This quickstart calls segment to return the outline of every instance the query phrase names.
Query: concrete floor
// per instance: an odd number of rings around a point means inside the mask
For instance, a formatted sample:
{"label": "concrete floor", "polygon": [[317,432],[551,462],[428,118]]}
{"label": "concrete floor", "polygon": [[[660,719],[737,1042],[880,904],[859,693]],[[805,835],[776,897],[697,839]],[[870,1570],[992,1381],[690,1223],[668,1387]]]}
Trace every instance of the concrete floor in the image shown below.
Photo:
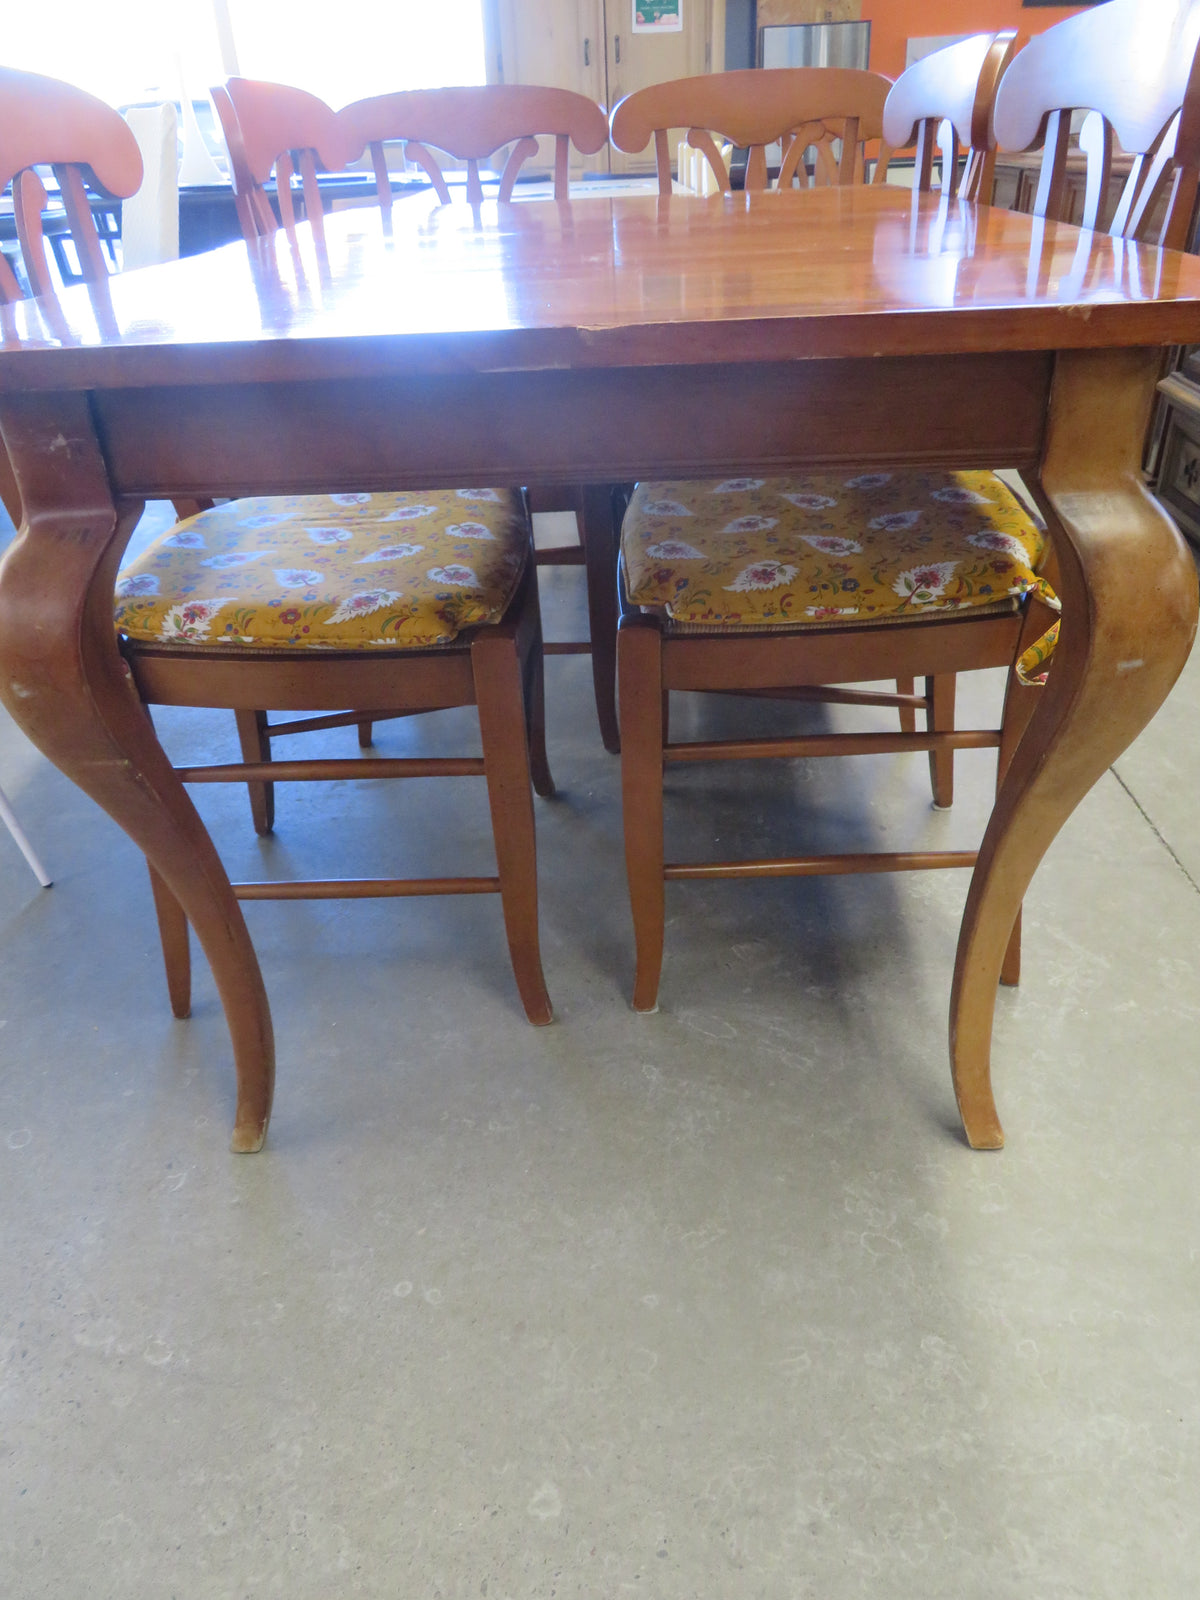
{"label": "concrete floor", "polygon": [[[660,1013],[630,1013],[631,942],[621,865],[617,767],[596,736],[584,659],[549,663],[549,733],[560,796],[538,806],[545,964],[558,1020],[534,1031],[519,1011],[494,900],[248,906],[278,1027],[280,1070],[275,1116],[261,1156],[228,1155],[233,1079],[223,1018],[201,963],[193,1018],[175,1023],[166,1004],[145,872],[131,843],[13,732],[0,725],[0,776],[57,880],[44,892],[0,833],[0,1591],[7,1597],[221,1600],[358,1596],[960,1600],[1194,1598],[1200,1563],[1200,1076],[1200,842],[1192,785],[1200,781],[1199,660],[1144,738],[1095,789],[1051,852],[1027,900],[1025,981],[998,1002],[994,1077],[1009,1144],[1001,1155],[972,1154],[961,1142],[946,1065],[945,1016],[965,874],[673,887]],[[930,811],[924,757],[681,772],[670,779],[671,834],[678,850],[756,853],[766,839],[972,842],[986,813],[993,758],[963,753],[955,812]],[[278,837],[257,842],[240,792],[199,797],[236,875],[267,865],[308,874],[489,860],[482,785],[460,782],[282,790]],[[470,717],[380,728],[384,753],[469,742]],[[231,717],[177,713],[160,719],[172,749],[230,749]],[[695,727],[781,720],[778,708],[729,702],[677,708]],[[548,610],[573,609],[572,572],[555,572]],[[994,677],[964,692],[964,710],[997,697]]]}

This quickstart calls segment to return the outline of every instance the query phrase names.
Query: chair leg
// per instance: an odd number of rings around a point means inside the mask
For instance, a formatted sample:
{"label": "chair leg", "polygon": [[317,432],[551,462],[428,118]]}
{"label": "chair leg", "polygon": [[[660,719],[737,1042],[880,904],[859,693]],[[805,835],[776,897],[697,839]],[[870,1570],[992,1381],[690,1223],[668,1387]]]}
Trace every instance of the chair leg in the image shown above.
{"label": "chair leg", "polygon": [[1019,986],[1021,969],[1022,927],[1022,910],[1018,911],[1001,966],[1000,980],[1001,986],[1014,987]]}
{"label": "chair leg", "polygon": [[19,528],[22,520],[22,504],[10,460],[4,447],[0,443],[0,501],[14,526]]}
{"label": "chair leg", "polygon": [[663,808],[663,706],[661,634],[651,622],[622,625],[618,638],[618,670],[622,735],[622,792],[626,867],[634,926],[636,957],[633,1009],[640,1012],[655,1011],[661,973],[665,927]]}
{"label": "chair leg", "polygon": [[579,514],[580,534],[584,548],[594,697],[603,743],[609,753],[618,754],[621,748],[616,696],[616,664],[618,608],[617,589],[617,533],[612,491],[606,487],[589,486],[582,491],[582,508]]}
{"label": "chair leg", "polygon": [[527,731],[530,772],[535,792],[542,798],[552,798],[556,791],[548,760],[545,735],[544,645],[536,569],[532,568],[528,573],[518,629],[518,655],[522,659],[523,681],[523,700]]}
{"label": "chair leg", "polygon": [[[903,734],[916,734],[916,708],[909,706],[899,708],[900,729]],[[915,680],[911,678],[896,679],[896,693],[904,695],[911,695],[915,693]]]}
{"label": "chair leg", "polygon": [[159,929],[170,1002],[173,1015],[180,1019],[188,1018],[191,1010],[191,973],[189,927],[186,916],[178,901],[154,867],[147,863]]}
{"label": "chair leg", "polygon": [[539,1026],[552,1021],[552,1010],[541,965],[538,930],[536,843],[520,661],[511,629],[499,628],[483,630],[471,643],[471,656],[507,940],[518,989],[528,1020]]}
{"label": "chair leg", "polygon": [[[267,731],[268,724],[266,712],[238,710],[234,713],[243,757],[248,762],[266,762],[271,760],[270,740]],[[272,833],[274,821],[274,783],[250,780],[247,785],[255,830],[260,836]]]}
{"label": "chair leg", "polygon": [[[936,674],[926,680],[926,693],[930,703],[926,718],[929,732],[953,732],[955,722],[956,674]],[[949,809],[953,802],[954,770],[954,753],[951,748],[929,752],[930,775],[934,809]]]}
{"label": "chair leg", "polygon": [[554,780],[549,766],[545,734],[544,659],[539,635],[538,648],[532,653],[528,663],[525,708],[528,736],[530,771],[534,789],[540,798],[552,798],[556,791]]}
{"label": "chair leg", "polygon": [[[1005,698],[1001,729],[1001,743],[998,751],[997,774],[997,793],[1038,702],[1040,688],[1023,685],[1016,676],[1015,670],[1010,670]],[[1000,982],[1002,986],[1015,987],[1020,982],[1022,934],[1022,911],[1018,909],[1001,967]],[[1036,638],[1036,631],[1027,626],[1023,633],[1020,649],[1032,640],[1023,636],[1028,633]]]}
{"label": "chair leg", "polygon": [[359,748],[368,749],[373,746],[373,723],[369,721],[361,721],[357,725]]}

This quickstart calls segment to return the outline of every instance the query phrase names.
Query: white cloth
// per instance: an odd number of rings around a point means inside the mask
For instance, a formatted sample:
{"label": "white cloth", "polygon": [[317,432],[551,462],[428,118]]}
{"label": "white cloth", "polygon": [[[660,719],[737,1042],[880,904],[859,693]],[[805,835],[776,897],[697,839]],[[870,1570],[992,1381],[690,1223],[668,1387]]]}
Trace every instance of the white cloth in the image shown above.
{"label": "white cloth", "polygon": [[131,108],[125,115],[142,153],[144,172],[142,185],[135,195],[124,201],[122,209],[122,267],[127,270],[178,258],[179,249],[177,114],[173,104],[165,103],[151,107]]}

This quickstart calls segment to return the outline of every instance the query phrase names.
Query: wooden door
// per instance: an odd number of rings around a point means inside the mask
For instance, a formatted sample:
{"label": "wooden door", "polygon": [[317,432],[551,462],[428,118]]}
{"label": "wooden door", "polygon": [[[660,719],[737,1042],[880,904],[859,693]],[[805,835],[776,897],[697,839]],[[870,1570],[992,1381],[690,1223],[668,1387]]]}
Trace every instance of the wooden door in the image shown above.
{"label": "wooden door", "polygon": [[[683,31],[654,34],[633,33],[634,0],[485,0],[489,34],[489,80],[564,87],[587,95],[610,110],[622,96],[647,85],[711,70],[714,5],[720,9],[723,28],[724,0],[681,0]],[[655,164],[652,144],[642,154],[628,155],[608,148],[587,159],[572,155],[572,172],[653,173]],[[553,167],[553,147],[548,143],[538,164],[548,171]]]}
{"label": "wooden door", "polygon": [[[609,109],[634,90],[674,79],[698,75],[711,70],[711,0],[680,0],[682,28],[680,32],[634,33],[632,23],[637,0],[605,0],[607,44],[607,81]],[[630,155],[612,148],[609,154],[613,173],[654,172],[655,166],[653,143],[645,151]],[[671,155],[675,163],[679,134],[671,138]]]}
{"label": "wooden door", "polygon": [[[608,108],[604,22],[604,0],[494,0],[484,8],[489,34],[495,45],[489,48],[488,80],[535,86],[562,87],[581,93]],[[607,147],[587,158],[572,150],[571,173],[609,171]],[[537,160],[531,160],[524,170],[553,171],[554,142],[544,140]]]}

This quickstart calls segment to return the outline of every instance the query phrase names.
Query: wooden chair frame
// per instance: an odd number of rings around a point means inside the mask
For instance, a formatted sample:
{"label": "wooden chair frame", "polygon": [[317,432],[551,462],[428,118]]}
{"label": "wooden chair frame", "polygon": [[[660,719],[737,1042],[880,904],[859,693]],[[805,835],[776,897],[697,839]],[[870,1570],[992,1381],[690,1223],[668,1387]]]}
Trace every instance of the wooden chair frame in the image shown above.
{"label": "wooden chair frame", "polygon": [[[883,137],[882,115],[892,81],[875,72],[840,68],[781,68],[736,70],[681,79],[635,91],[615,106],[610,119],[611,142],[624,152],[638,153],[654,140],[660,194],[672,193],[669,132],[686,128],[688,143],[704,154],[722,193],[731,190],[730,175],[717,149],[717,137],[748,151],[744,188],[757,191],[768,187],[767,147],[781,140],[784,154],[776,186],[791,187],[806,148],[817,148],[817,182],[859,182],[863,176],[866,144],[879,140],[880,146],[871,182],[884,182],[890,154]],[[835,139],[841,140],[841,153],[835,163],[831,149]]]}
{"label": "wooden chair frame", "polygon": [[[47,264],[42,222],[47,193],[34,167],[53,167],[84,280],[92,283],[108,276],[108,265],[91,214],[84,174],[95,190],[115,200],[134,194],[142,182],[142,162],[136,141],[125,123],[104,102],[55,79],[0,66],[0,102],[7,108],[0,122],[0,194],[12,183],[15,218],[25,268],[34,296],[52,295],[55,286]],[[0,257],[0,300],[20,299],[22,293],[7,261]]]}
{"label": "wooden chair frame", "polygon": [[[931,190],[935,152],[942,155],[942,192],[969,201],[989,201],[992,193],[996,153],[993,122],[996,93],[1016,51],[1016,30],[973,36],[917,62],[902,75],[889,95],[883,117],[883,138],[895,150],[916,146],[914,187],[921,191]],[[955,183],[961,149],[966,157],[961,178]],[[949,143],[942,144],[942,129],[949,124]]]}
{"label": "wooden chair frame", "polygon": [[[942,150],[943,195],[948,199],[958,164],[960,131],[968,154],[960,192],[965,199],[989,192],[995,152],[992,114],[997,85],[1014,56],[1016,31],[976,35],[915,64],[895,84],[872,73],[802,69],[736,73],[683,80],[632,95],[613,112],[614,127],[620,117],[623,131],[613,141],[660,138],[666,127],[651,126],[663,117],[713,120],[725,136],[751,141],[747,188],[767,187],[766,147],[787,123],[793,125],[776,186],[789,187],[805,146],[816,146],[816,182],[835,185],[864,181],[863,139],[879,138],[882,144],[871,182],[883,180],[892,151],[917,144],[915,187],[922,192],[932,189],[934,148]],[[895,706],[903,733],[915,736],[919,711],[927,729],[950,732],[954,725],[956,690],[954,674],[927,675],[923,694],[911,678],[898,677],[895,695],[871,694],[869,703]],[[954,750],[946,743],[929,750],[934,806],[945,810],[953,804]],[[780,697],[846,703],[852,691],[808,685],[780,691]],[[688,140],[719,160],[711,134],[691,131]],[[832,144],[839,125],[845,136],[840,160],[834,161]],[[662,191],[664,166],[660,159],[659,180]],[[765,76],[766,92],[757,85]]]}
{"label": "wooden chair frame", "polygon": [[370,150],[381,210],[390,219],[392,198],[385,151],[388,143],[402,143],[406,158],[422,168],[444,205],[452,199],[437,152],[466,164],[468,204],[480,205],[484,197],[479,165],[511,145],[500,179],[497,197],[502,204],[511,201],[522,166],[537,152],[539,136],[555,138],[554,197],[561,202],[569,199],[569,158],[572,145],[583,155],[596,154],[607,143],[608,129],[603,110],[588,98],[567,89],[499,84],[482,86],[402,91],[355,101],[338,112],[339,126],[350,134],[356,149],[353,159]]}
{"label": "wooden chair frame", "polygon": [[[1154,241],[1164,248],[1187,249],[1193,235],[1200,162],[1200,9],[1193,0],[1111,0],[1105,5],[1069,18],[1031,40],[1021,52],[998,89],[994,117],[995,138],[1002,149],[1044,151],[1032,212],[1053,221],[1063,215],[1072,113],[1092,112],[1080,133],[1080,145],[1089,159],[1082,226],[1099,226],[1112,163],[1114,137],[1135,160],[1107,230],[1114,237],[1146,239],[1157,206],[1164,202],[1164,221]],[[1152,80],[1130,77],[1130,47],[1136,30],[1152,42],[1161,67]]]}
{"label": "wooden chair frame", "polygon": [[[495,876],[362,879],[233,883],[239,900],[413,897],[424,895],[500,893],[513,975],[528,1019],[539,1026],[553,1019],[541,966],[537,922],[536,844],[530,782],[542,796],[554,793],[544,748],[540,617],[532,562],[502,623],[471,629],[452,644],[435,650],[380,653],[324,651],[263,658],[233,649],[216,652],[123,645],[134,683],[143,703],[231,708],[244,718],[266,704],[283,711],[325,713],[293,725],[293,732],[336,726],[358,719],[339,710],[348,704],[381,708],[375,717],[415,715],[457,706],[478,708],[483,757],[272,760],[268,747],[259,759],[177,769],[183,783],[234,783],[349,779],[483,776],[487,783],[497,863]],[[189,932],[183,911],[157,874],[151,871],[173,1013],[182,1018],[190,1011]]]}

